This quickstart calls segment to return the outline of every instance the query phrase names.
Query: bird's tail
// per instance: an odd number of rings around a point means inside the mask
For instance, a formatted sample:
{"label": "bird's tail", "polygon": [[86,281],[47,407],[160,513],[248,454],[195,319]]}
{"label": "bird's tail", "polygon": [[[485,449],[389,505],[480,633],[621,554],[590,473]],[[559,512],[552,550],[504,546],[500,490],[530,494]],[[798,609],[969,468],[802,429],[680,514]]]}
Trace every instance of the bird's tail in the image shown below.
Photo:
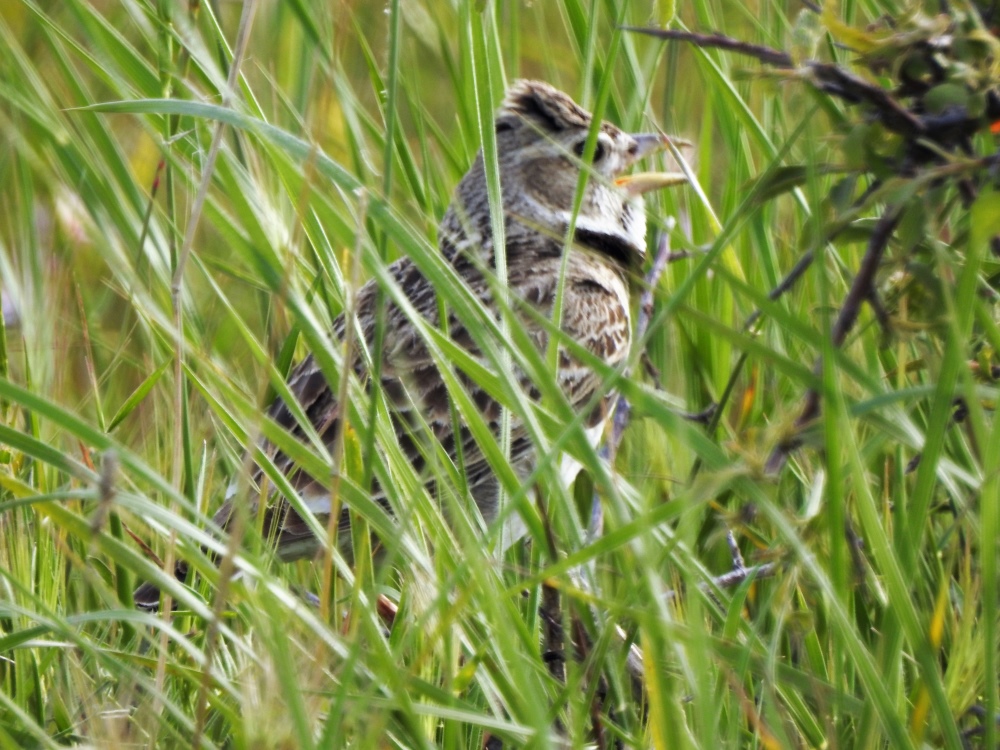
{"label": "bird's tail", "polygon": [[[148,581],[138,586],[133,593],[133,598],[136,606],[143,610],[154,611],[159,609],[161,596],[160,588],[154,582]],[[174,571],[174,575],[176,579],[182,582],[186,581],[188,570],[188,564],[184,561],[178,561],[175,566]]]}

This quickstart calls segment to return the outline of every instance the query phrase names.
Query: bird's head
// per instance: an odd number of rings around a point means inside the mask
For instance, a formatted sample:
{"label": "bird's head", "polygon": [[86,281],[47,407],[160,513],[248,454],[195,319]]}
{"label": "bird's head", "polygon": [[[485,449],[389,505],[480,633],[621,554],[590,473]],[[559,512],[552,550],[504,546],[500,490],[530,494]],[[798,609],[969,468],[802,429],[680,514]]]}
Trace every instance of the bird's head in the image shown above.
{"label": "bird's head", "polygon": [[[496,115],[495,128],[502,198],[508,226],[520,225],[530,231],[542,231],[561,239],[570,225],[581,169],[589,171],[575,225],[577,243],[610,255],[628,266],[641,260],[645,253],[646,221],[641,194],[684,180],[674,173],[646,173],[629,177],[626,173],[639,160],[666,147],[668,139],[658,134],[628,134],[609,122],[601,122],[590,162],[585,164],[586,148],[593,117],[566,94],[541,81],[519,80],[512,85]],[[488,236],[488,228],[475,219],[489,216],[485,174],[481,154],[458,188],[453,206]]]}

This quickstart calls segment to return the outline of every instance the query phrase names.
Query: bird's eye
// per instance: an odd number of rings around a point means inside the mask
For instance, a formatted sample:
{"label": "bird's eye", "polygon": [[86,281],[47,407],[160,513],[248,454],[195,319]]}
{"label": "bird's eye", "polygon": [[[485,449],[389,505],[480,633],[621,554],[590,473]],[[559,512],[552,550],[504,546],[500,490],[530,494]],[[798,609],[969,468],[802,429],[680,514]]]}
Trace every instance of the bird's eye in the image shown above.
{"label": "bird's eye", "polygon": [[[605,147],[603,142],[599,139],[596,144],[593,157],[593,162],[596,163],[600,162],[605,156]],[[581,158],[583,157],[586,145],[586,138],[576,143],[573,149],[576,155]]]}

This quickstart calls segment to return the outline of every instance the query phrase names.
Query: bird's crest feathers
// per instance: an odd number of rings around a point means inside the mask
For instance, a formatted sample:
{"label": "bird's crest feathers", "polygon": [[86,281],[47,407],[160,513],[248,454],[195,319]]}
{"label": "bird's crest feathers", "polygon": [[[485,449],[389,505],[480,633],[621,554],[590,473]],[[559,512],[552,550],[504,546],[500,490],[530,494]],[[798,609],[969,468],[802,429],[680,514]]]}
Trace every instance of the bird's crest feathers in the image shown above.
{"label": "bird's crest feathers", "polygon": [[498,128],[508,121],[510,117],[531,120],[536,126],[552,132],[569,129],[588,128],[593,116],[578,105],[566,94],[543,82],[528,80],[518,80],[510,87],[497,115]]}

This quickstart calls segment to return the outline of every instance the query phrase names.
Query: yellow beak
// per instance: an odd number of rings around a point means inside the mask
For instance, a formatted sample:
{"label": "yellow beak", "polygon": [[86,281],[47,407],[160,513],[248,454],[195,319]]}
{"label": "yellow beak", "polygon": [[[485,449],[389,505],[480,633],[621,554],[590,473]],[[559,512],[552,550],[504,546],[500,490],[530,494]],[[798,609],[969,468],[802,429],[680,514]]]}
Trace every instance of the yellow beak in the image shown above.
{"label": "yellow beak", "polygon": [[[631,196],[641,195],[650,191],[678,185],[687,182],[685,174],[677,172],[643,172],[620,177],[615,180],[615,184],[622,188]],[[633,158],[633,162],[665,149],[670,145],[677,146],[691,146],[690,142],[684,139],[660,134],[641,133],[632,135],[638,146]]]}
{"label": "yellow beak", "polygon": [[652,191],[686,183],[688,178],[681,172],[641,172],[617,178],[614,183],[623,189],[631,196],[636,196]]}

